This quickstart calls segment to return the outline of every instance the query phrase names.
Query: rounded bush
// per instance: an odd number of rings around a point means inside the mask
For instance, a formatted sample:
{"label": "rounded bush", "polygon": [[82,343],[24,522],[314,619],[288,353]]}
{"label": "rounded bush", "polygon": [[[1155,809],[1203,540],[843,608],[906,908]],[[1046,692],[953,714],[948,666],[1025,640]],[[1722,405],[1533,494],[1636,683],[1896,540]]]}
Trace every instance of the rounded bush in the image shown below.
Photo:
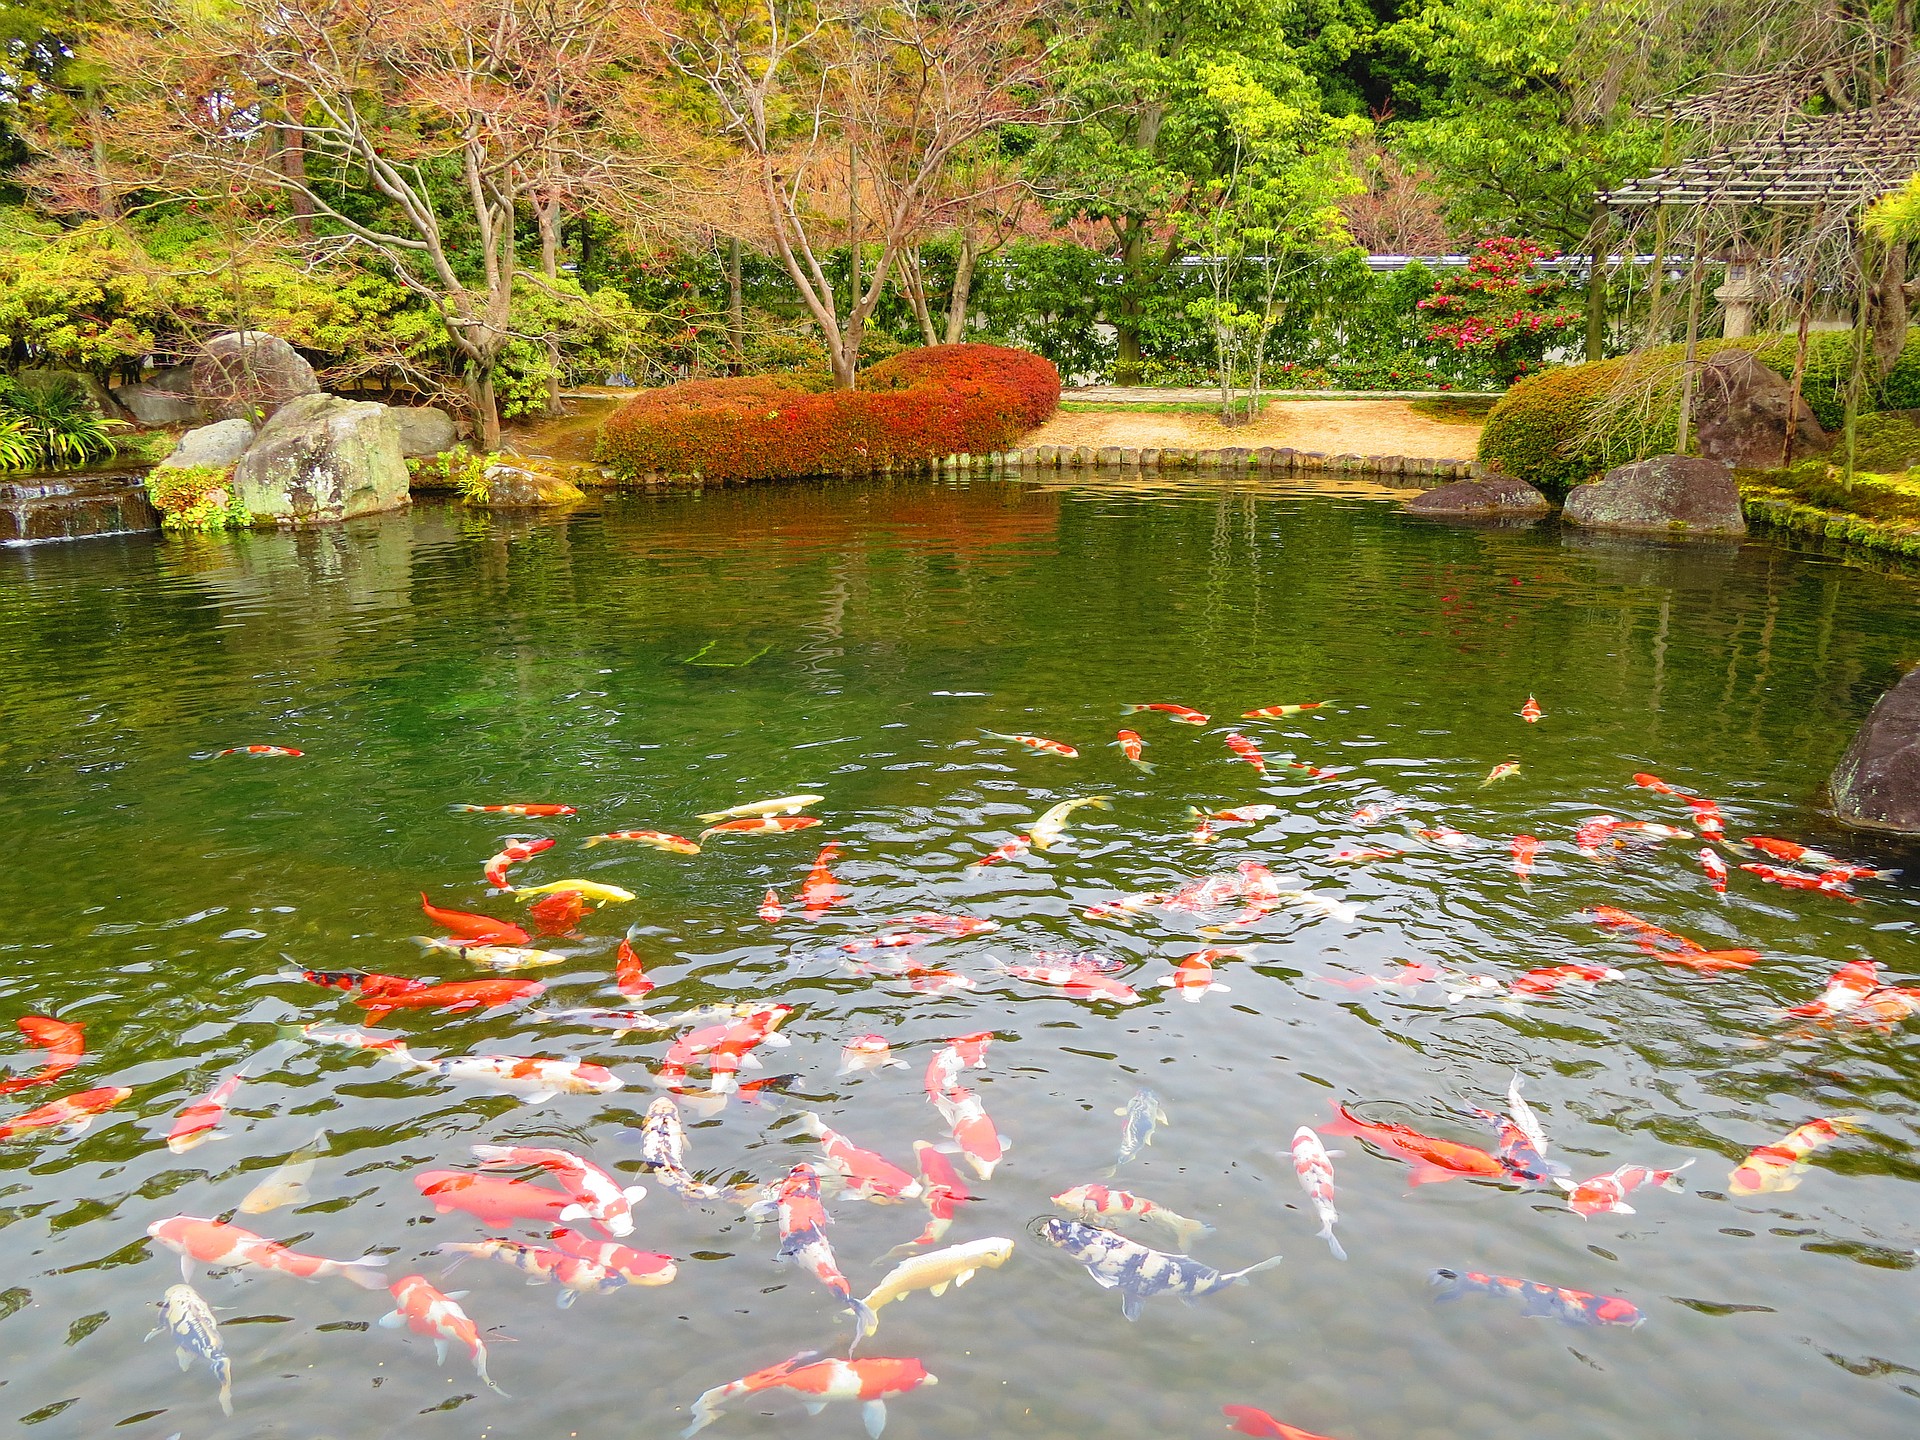
{"label": "rounded bush", "polygon": [[1028,351],[967,343],[910,350],[877,364],[862,376],[858,390],[825,390],[809,376],[780,375],[691,382],[641,394],[620,408],[603,426],[596,458],[629,478],[650,474],[748,480],[909,467],[956,453],[986,453],[1000,449],[1051,416],[1060,401],[1060,377],[1052,363]]}

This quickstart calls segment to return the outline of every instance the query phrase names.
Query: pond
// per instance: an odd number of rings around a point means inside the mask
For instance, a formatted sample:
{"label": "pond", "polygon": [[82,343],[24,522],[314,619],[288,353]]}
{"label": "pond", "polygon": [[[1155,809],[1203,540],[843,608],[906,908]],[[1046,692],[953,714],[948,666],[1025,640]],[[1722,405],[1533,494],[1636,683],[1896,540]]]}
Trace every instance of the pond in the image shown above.
{"label": "pond", "polygon": [[[36,1436],[671,1436],[693,1422],[696,1396],[804,1351],[846,1356],[853,1317],[742,1203],[822,1152],[809,1115],[905,1170],[950,1128],[923,1088],[927,1065],[953,1037],[991,1031],[983,1065],[959,1073],[1009,1147],[987,1180],[941,1150],[971,1190],[941,1244],[1008,1238],[1014,1253],[964,1287],[887,1306],[857,1357],[918,1359],[938,1379],[887,1404],[892,1438],[1214,1436],[1240,1404],[1337,1440],[1831,1434],[1893,1439],[1920,1431],[1914,1026],[1817,1025],[1782,1015],[1864,956],[1915,979],[1916,859],[1829,826],[1820,784],[1871,703],[1920,652],[1914,578],[1771,542],[1681,546],[1423,524],[1368,493],[914,481],[804,484],[608,500],[559,520],[510,522],[435,505],[330,532],[193,543],[134,536],[0,553],[0,787],[9,829],[0,1021],[38,1014],[85,1026],[86,1056],[69,1075],[0,1100],[0,1120],[94,1086],[132,1091],[78,1137],[43,1128],[0,1142],[0,1414]],[[578,1298],[480,1257],[446,1280],[439,1246],[497,1235],[540,1244],[553,1225],[435,1213],[415,1177],[477,1168],[473,1144],[566,1149],[647,1190],[624,1244],[673,1257],[674,1281]],[[381,1326],[387,1291],[220,1262],[191,1266],[233,1364],[232,1419],[206,1366],[180,1373],[167,1336],[142,1345],[181,1263],[147,1228],[177,1215],[225,1219],[310,1256],[388,1256],[386,1271],[459,1291],[504,1398],[480,1384],[461,1342],[440,1366],[429,1336]],[[554,838],[506,876],[525,889],[577,878],[633,893],[542,939],[544,994],[483,1010],[367,1009],[301,970],[454,982],[495,977],[454,952],[421,948],[422,902],[531,924],[528,898],[492,892],[481,867],[511,839]],[[1681,1173],[1594,1215],[1508,1173],[1422,1184],[1394,1150],[1329,1133],[1344,1264],[1332,1255],[1288,1148],[1336,1107],[1491,1153],[1501,1142],[1462,1107],[1503,1111],[1515,1071],[1568,1180],[1638,1165]],[[1224,1272],[1286,1258],[1215,1294],[1147,1298],[1138,1318],[1041,1230],[1058,1193],[1106,1182],[1207,1225],[1191,1255]],[[794,1007],[737,1093],[709,1096],[698,1056],[681,1103],[688,1169],[723,1194],[690,1201],[641,1165],[642,1120],[698,1007],[753,1002]],[[1734,867],[1723,897],[1701,872],[1692,810],[1633,775],[1718,801],[1729,837],[1780,836],[1910,876],[1856,882],[1851,895],[1784,889]],[[828,1186],[829,1243],[858,1296],[929,1223],[922,1199],[882,1205]],[[609,1067],[625,1088],[532,1102],[426,1063],[476,1053],[575,1059]],[[1645,1316],[1636,1328],[1529,1316],[1518,1294],[1438,1299],[1442,1267],[1623,1298]],[[1736,1195],[1728,1176],[1752,1149],[1831,1116],[1857,1117],[1789,1191]],[[698,838],[703,813],[800,793],[817,827],[710,835],[695,857],[592,835],[645,829]],[[730,1399],[708,1435],[861,1435],[857,1402],[809,1418],[790,1393]],[[1759,950],[1749,969],[1670,965],[1582,912],[1610,905],[1714,950]],[[183,1109],[238,1072],[219,1139],[174,1153],[165,1142]],[[977,866],[1059,801],[1087,798],[1055,845]],[[1166,1118],[1111,1181],[1131,1096],[1146,1087]],[[235,1210],[292,1159],[307,1191],[262,1214]],[[871,1033],[905,1064],[838,1074],[847,1042]],[[1579,964],[1619,970],[1599,984],[1511,984],[1530,970]],[[1274,808],[1197,844],[1191,809]],[[1210,947],[1217,991],[1153,984]],[[1006,971],[1110,960],[1074,990]],[[1166,1252],[1173,1227],[1119,1216],[1096,1222]],[[897,922],[926,912],[998,922],[970,937]],[[314,1041],[368,1021],[405,1054]],[[616,948],[627,934],[652,993],[620,994]],[[455,810],[511,802],[577,806],[552,820]],[[19,1077],[47,1061],[9,1032],[0,1053]],[[1675,829],[1581,837],[1598,814]],[[620,1029],[596,1011],[639,1009],[680,1025]],[[1524,883],[1509,850],[1522,833],[1541,842]],[[1181,904],[1105,909],[1116,897],[1174,893]],[[1123,726],[1143,738],[1145,770],[1114,745]],[[1073,759],[983,733],[1058,739]],[[1265,753],[1265,776],[1225,742],[1233,733]],[[1124,705],[1191,705],[1205,725]],[[562,1197],[557,1177],[490,1171]],[[833,892],[807,875],[828,840]],[[208,757],[255,744],[303,753]]]}

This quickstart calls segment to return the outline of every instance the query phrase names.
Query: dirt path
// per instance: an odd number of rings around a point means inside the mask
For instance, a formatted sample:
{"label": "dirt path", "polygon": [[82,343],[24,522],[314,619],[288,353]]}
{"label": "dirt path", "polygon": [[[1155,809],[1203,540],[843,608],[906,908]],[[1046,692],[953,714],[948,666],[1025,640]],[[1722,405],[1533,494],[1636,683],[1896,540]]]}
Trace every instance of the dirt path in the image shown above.
{"label": "dirt path", "polygon": [[1063,412],[1021,440],[1021,446],[1068,445],[1199,448],[1280,446],[1331,454],[1392,455],[1469,460],[1475,452],[1482,426],[1479,421],[1443,421],[1415,412],[1405,400],[1272,400],[1251,424],[1230,430],[1209,413],[1124,410]]}

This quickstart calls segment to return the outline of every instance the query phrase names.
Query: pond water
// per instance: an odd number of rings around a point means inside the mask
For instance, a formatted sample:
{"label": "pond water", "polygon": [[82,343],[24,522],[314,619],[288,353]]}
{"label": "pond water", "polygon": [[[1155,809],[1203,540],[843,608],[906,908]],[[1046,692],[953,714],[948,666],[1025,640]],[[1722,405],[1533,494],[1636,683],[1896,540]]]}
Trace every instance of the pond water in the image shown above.
{"label": "pond water", "polygon": [[[116,1084],[133,1092],[78,1139],[43,1129],[0,1143],[0,1416],[35,1435],[631,1437],[677,1434],[698,1394],[807,1349],[845,1356],[852,1320],[732,1199],[689,1204],[639,1169],[638,1129],[675,1030],[614,1032],[552,1011],[634,1006],[609,983],[629,926],[660,1016],[724,1001],[796,1006],[753,1079],[792,1076],[754,1098],[684,1105],[690,1169],[716,1186],[772,1181],[821,1156],[806,1111],[903,1167],[948,1128],[922,1091],[923,1067],[951,1036],[992,1031],[985,1067],[964,1073],[1011,1148],[945,1240],[1013,1239],[1013,1258],[960,1289],[887,1307],[860,1356],[918,1358],[939,1382],[891,1400],[888,1436],[1215,1436],[1240,1404],[1339,1440],[1707,1435],[1905,1437],[1920,1431],[1914,1027],[1789,1030],[1837,964],[1872,955],[1913,981],[1918,891],[1905,879],[1859,882],[1859,901],[1771,886],[1736,868],[1724,898],[1708,887],[1695,838],[1578,854],[1574,830],[1596,814],[1689,827],[1680,801],[1632,785],[1638,771],[1719,802],[1730,834],[1787,836],[1862,863],[1912,864],[1893,847],[1836,832],[1819,811],[1820,784],[1868,706],[1920,652],[1913,578],[1777,543],[1677,546],[1423,524],[1366,495],[977,482],[814,483],[609,501],[559,520],[513,522],[432,506],[331,532],[184,544],[136,536],[0,553],[0,792],[8,827],[0,1020],[38,1013],[85,1025],[88,1056],[68,1077],[0,1100],[0,1121],[60,1095]],[[478,1013],[400,1009],[377,1026],[426,1058],[478,1052],[582,1058],[611,1067],[626,1088],[539,1104],[299,1037],[290,1026],[364,1022],[352,996],[287,977],[294,966],[456,981],[488,973],[418,945],[421,891],[442,907],[525,918],[480,870],[509,836],[558,840],[511,871],[523,887],[577,877],[633,891],[556,939],[539,1000]],[[413,1177],[472,1165],[473,1143],[567,1147],[649,1190],[627,1243],[674,1256],[678,1279],[555,1307],[556,1290],[482,1259],[443,1281],[437,1244],[545,1233],[428,1209]],[[145,1232],[173,1214],[225,1218],[316,1256],[390,1255],[389,1270],[461,1290],[506,1400],[421,1336],[380,1327],[385,1290],[196,1265],[234,1367],[231,1420],[205,1367],[180,1374],[165,1338],[142,1344],[180,1264]],[[1333,1259],[1286,1151],[1338,1102],[1461,1144],[1497,1145],[1460,1107],[1497,1109],[1515,1069],[1570,1178],[1688,1162],[1681,1193],[1642,1187],[1629,1214],[1576,1215],[1556,1190],[1466,1179],[1411,1187],[1404,1160],[1331,1135],[1345,1264]],[[1139,1319],[1036,1231],[1054,1193],[1104,1179],[1141,1086],[1168,1120],[1111,1182],[1212,1226],[1192,1254],[1222,1270],[1285,1261],[1192,1305],[1149,1298]],[[1255,862],[1336,907],[1285,905],[1215,938],[1240,907],[1085,917],[1085,908]],[[1438,1267],[1526,1278],[1631,1301],[1643,1325],[1579,1329],[1488,1294],[1435,1304]],[[809,830],[716,836],[693,858],[586,836],[634,828],[697,835],[696,814],[795,792],[822,795]],[[928,1212],[828,1194],[832,1247],[859,1292]],[[1832,1115],[1860,1117],[1790,1192],[1734,1196],[1728,1174],[1750,1149]],[[1661,963],[1580,914],[1613,905],[1714,948],[1758,948],[1757,965],[1716,975]],[[1087,1001],[998,971],[1044,950],[1109,956],[1143,1003]],[[858,1436],[857,1404],[811,1417],[779,1394],[733,1401],[709,1435]],[[852,954],[840,948],[922,911],[997,920],[998,933]],[[244,1066],[220,1140],[174,1155],[164,1142],[178,1112]],[[234,1207],[324,1127],[306,1202],[251,1216]],[[1466,982],[1573,963],[1618,967],[1624,978],[1526,999]],[[1058,800],[1092,796],[1054,849],[975,867]],[[1148,983],[1206,945],[1243,945],[1196,1004]],[[842,903],[809,915],[797,897],[822,839],[837,842]],[[975,982],[946,995],[848,967],[913,959]],[[1198,846],[1189,811],[1259,803],[1276,813]],[[845,1043],[881,1034],[907,1066],[836,1076]],[[1347,988],[1404,960],[1443,966],[1464,998],[1435,983]],[[569,803],[579,816],[545,821],[453,812],[451,804]],[[989,739],[983,730],[1051,737],[1079,747],[1073,760]],[[1211,714],[1203,727],[1122,705],[1177,701]],[[1237,729],[1273,761],[1265,780],[1223,743]],[[1517,833],[1543,842],[1527,885],[1507,853]],[[1144,737],[1150,774],[1112,748],[1122,724]],[[0,1050],[17,1076],[45,1060],[9,1033]],[[300,748],[302,757],[198,757],[252,744]],[[1312,700],[1317,711],[1243,722],[1242,710]],[[1117,1219],[1124,1235],[1166,1249],[1161,1227]],[[1356,845],[1405,852],[1368,863],[1328,859]],[[1367,826],[1356,809],[1397,799],[1408,808]]]}

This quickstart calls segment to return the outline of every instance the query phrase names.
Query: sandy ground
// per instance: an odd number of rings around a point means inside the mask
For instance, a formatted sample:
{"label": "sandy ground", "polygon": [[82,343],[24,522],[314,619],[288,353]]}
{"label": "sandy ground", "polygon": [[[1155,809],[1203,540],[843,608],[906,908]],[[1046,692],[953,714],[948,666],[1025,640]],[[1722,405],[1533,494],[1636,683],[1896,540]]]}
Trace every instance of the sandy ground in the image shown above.
{"label": "sandy ground", "polygon": [[1248,426],[1229,429],[1208,413],[1125,410],[1062,413],[1021,439],[1020,446],[1069,445],[1200,448],[1282,446],[1331,454],[1392,455],[1466,460],[1474,455],[1482,426],[1479,422],[1443,422],[1415,413],[1406,400],[1274,401]]}

